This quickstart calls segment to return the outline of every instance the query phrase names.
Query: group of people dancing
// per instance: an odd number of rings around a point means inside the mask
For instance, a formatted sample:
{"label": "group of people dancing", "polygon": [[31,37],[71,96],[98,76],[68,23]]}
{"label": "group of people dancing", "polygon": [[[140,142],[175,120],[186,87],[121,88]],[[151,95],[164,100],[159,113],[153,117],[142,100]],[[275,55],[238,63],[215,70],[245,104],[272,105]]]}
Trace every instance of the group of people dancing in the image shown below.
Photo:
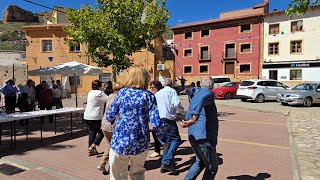
{"label": "group of people dancing", "polygon": [[[152,158],[161,157],[160,151],[162,145],[163,149],[160,172],[163,173],[178,174],[179,172],[175,167],[174,157],[175,153],[182,142],[180,137],[178,125],[184,128],[188,128],[188,138],[196,156],[196,160],[189,170],[184,179],[188,180],[196,179],[202,170],[205,169],[203,179],[214,179],[218,169],[216,148],[218,132],[218,124],[217,111],[212,90],[213,86],[213,80],[209,77],[202,78],[201,87],[198,91],[192,98],[187,112],[184,111],[176,91],[172,87],[173,84],[171,79],[165,79],[164,86],[158,81],[149,82],[150,77],[148,72],[143,66],[135,65],[129,69],[128,78],[125,84],[117,83],[113,85],[113,92],[108,95],[102,90],[102,83],[98,80],[92,81],[92,90],[88,93],[87,104],[84,116],[88,126],[89,132],[88,155],[93,156],[98,154],[97,148],[105,136],[106,142],[104,153],[97,168],[104,173],[110,173],[110,180],[121,180],[130,178],[136,180],[141,180],[145,179],[145,170],[144,165],[149,153],[150,139],[150,133],[149,122],[152,127],[152,133],[155,144],[155,151],[148,156]],[[185,116],[178,120],[178,116]]]}
{"label": "group of people dancing", "polygon": [[[35,86],[35,82],[31,79],[27,80],[26,84],[17,86],[16,87],[15,82],[13,79],[9,79],[0,89],[0,91],[4,96],[5,111],[9,114],[11,113],[15,113],[17,108],[22,112],[26,112],[38,110],[38,109],[43,110],[51,110],[54,106],[54,108],[58,109],[63,107],[62,102],[62,88],[61,81],[57,79],[57,85],[53,79],[49,88],[49,84],[45,81],[42,81],[39,85]],[[26,120],[21,120],[20,123],[22,125],[31,124]],[[49,121],[53,123],[53,117],[49,115]]]}

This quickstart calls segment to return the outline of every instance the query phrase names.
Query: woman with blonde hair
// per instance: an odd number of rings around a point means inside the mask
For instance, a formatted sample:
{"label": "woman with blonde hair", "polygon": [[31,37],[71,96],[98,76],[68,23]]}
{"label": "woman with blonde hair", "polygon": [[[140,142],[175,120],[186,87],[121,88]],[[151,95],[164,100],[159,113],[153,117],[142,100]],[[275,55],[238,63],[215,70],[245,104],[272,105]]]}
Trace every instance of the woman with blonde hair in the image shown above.
{"label": "woman with blonde hair", "polygon": [[[107,163],[109,159],[110,143],[111,143],[112,133],[114,129],[116,123],[115,122],[112,126],[111,123],[108,121],[106,121],[105,115],[102,120],[102,123],[101,128],[103,133],[106,140],[106,147],[103,155],[98,167],[97,168],[104,173],[108,173],[109,171],[109,167],[106,167]],[[111,104],[117,95],[118,91],[125,86],[121,83],[115,83],[113,86],[113,93],[111,94],[109,94],[106,105],[105,110],[106,113]]]}
{"label": "woman with blonde hair", "polygon": [[118,119],[113,134],[111,144],[109,157],[110,167],[110,180],[128,179],[128,165],[130,165],[129,175],[131,179],[141,180],[145,179],[145,171],[144,164],[147,157],[150,143],[150,138],[148,122],[150,121],[159,139],[164,142],[162,138],[164,133],[164,130],[156,106],[156,101],[155,97],[151,92],[147,91],[149,79],[149,74],[147,70],[139,65],[134,65],[129,71],[128,78],[125,85],[126,87],[121,89],[108,110],[105,118],[113,124],[118,114]]}

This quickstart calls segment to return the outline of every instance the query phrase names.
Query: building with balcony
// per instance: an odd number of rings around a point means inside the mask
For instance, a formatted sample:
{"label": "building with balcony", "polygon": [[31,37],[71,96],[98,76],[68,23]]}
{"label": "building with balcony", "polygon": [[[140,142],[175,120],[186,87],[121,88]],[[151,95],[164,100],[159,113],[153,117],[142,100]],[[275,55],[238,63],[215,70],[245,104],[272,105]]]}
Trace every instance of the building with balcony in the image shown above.
{"label": "building with balcony", "polygon": [[306,14],[302,16],[298,16],[288,17],[284,11],[273,12],[265,15],[264,22],[264,51],[262,77],[266,79],[273,79],[285,82],[287,84],[292,86],[305,81],[320,81],[320,76],[318,76],[320,69],[320,48],[319,44],[320,40],[320,7],[316,6],[306,12]]}
{"label": "building with balcony", "polygon": [[260,78],[261,72],[263,45],[263,16],[269,9],[269,1],[265,0],[263,3],[251,8],[228,12],[221,13],[220,18],[186,24],[177,25],[172,28],[174,32],[174,45],[176,56],[176,76],[182,76],[186,79],[188,84],[198,80],[203,76],[216,76],[221,75],[230,77],[234,80],[240,80],[250,78]]}
{"label": "building with balcony", "polygon": [[[75,61],[94,66],[98,65],[94,63],[86,56],[84,56],[87,46],[76,42],[72,44],[65,42],[68,38],[67,34],[62,28],[68,24],[64,23],[56,23],[59,22],[65,22],[65,14],[61,13],[64,10],[60,8],[53,11],[50,23],[43,25],[24,26],[23,29],[26,33],[27,46],[26,49],[26,62],[29,70],[41,68],[68,62]],[[155,54],[145,49],[143,49],[135,53],[130,57],[132,60],[132,64],[138,64],[144,66],[149,72],[151,80],[163,80],[166,78],[175,78],[174,71],[174,63],[171,48],[167,45],[165,40],[161,37],[160,37],[153,40],[153,44],[155,48]],[[74,88],[76,84],[78,88],[78,93],[83,94],[88,93],[91,89],[91,82],[94,80],[99,79],[103,82],[111,81],[124,83],[127,78],[128,70],[123,70],[117,73],[113,73],[111,66],[107,68],[103,68],[103,73],[100,77],[96,76],[69,77],[71,86],[73,93],[75,90]],[[58,76],[54,77],[30,77],[38,83],[45,78],[48,80],[48,78],[59,79],[63,82],[65,77]]]}

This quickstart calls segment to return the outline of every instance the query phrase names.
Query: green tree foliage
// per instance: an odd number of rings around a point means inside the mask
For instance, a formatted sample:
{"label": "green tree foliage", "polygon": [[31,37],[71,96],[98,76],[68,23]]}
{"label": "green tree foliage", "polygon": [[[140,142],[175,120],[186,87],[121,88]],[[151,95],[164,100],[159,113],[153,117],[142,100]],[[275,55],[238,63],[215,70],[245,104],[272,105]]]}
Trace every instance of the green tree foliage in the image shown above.
{"label": "green tree foliage", "polygon": [[106,67],[110,65],[113,65],[114,70],[124,69],[130,66],[130,55],[144,48],[146,48],[153,53],[155,47],[151,44],[152,40],[160,36],[166,29],[166,23],[169,17],[169,13],[165,6],[167,1],[163,0],[97,0],[97,8],[95,9],[89,5],[83,5],[79,10],[71,9],[67,9],[68,18],[70,23],[71,24],[64,29],[72,39],[88,46],[86,54],[90,57],[92,61],[97,63],[101,67]]}
{"label": "green tree foliage", "polygon": [[318,2],[318,0],[292,0],[292,1],[289,5],[287,11],[286,9],[286,14],[291,17],[291,16],[295,14],[299,16],[300,15],[304,15],[307,10],[312,6],[316,5]]}

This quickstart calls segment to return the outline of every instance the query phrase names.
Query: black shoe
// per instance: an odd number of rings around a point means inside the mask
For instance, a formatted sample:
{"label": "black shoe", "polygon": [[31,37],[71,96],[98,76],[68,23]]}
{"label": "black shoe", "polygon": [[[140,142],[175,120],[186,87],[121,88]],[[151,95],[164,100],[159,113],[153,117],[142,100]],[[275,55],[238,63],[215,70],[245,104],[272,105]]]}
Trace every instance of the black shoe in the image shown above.
{"label": "black shoe", "polygon": [[169,172],[173,174],[178,174],[180,173],[171,166],[164,164],[161,166],[160,172],[162,173]]}

